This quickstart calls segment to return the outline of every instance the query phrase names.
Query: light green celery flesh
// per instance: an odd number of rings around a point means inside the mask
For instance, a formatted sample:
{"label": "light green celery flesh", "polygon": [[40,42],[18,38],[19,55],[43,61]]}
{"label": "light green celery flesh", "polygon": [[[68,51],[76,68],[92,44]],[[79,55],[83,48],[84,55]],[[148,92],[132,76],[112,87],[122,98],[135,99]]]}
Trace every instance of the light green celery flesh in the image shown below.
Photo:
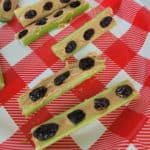
{"label": "light green celery flesh", "polygon": [[1,15],[0,17],[0,21],[3,22],[9,22],[10,20],[10,19],[2,17]]}
{"label": "light green celery flesh", "polygon": [[[89,73],[86,73],[86,72],[79,78],[74,81],[73,81],[69,84],[68,85],[65,89],[64,87],[61,91],[59,91],[52,96],[48,98],[41,103],[39,102],[40,103],[36,103],[36,105],[32,105],[24,107],[23,109],[23,113],[25,116],[29,116],[30,115],[44,106],[57,98],[61,95],[68,91],[74,87],[78,85],[84,81],[85,80],[89,78],[98,72],[103,70],[105,68],[104,64],[100,64],[99,67],[98,65],[96,69],[95,67],[95,70]],[[21,102],[21,99],[20,100]]]}
{"label": "light green celery flesh", "polygon": [[[132,100],[136,99],[138,97],[138,93],[135,91],[134,91],[131,96],[130,96],[124,100],[125,99],[123,99],[116,103],[111,105],[112,106],[108,108],[110,109],[103,110],[103,113],[99,113],[89,118],[88,116],[86,120],[81,122],[77,125],[73,126],[73,127],[68,129],[62,134],[57,135],[52,138],[48,139],[48,140],[40,142],[37,146],[36,144],[36,149],[38,150],[42,150],[42,149],[47,147],[52,144],[64,137],[68,135],[74,131],[94,121],[95,120],[99,119],[99,118],[104,116],[116,109],[124,105]],[[104,97],[111,92],[117,87],[127,82],[125,81],[118,85],[103,91],[104,92],[99,93],[95,96],[91,98],[88,99],[72,108],[65,112],[45,122],[45,123],[54,122],[57,120],[58,120],[67,116],[67,114],[73,111],[81,108],[86,105],[93,105],[93,102],[95,98]],[[33,128],[32,132],[34,130]]]}
{"label": "light green celery flesh", "polygon": [[42,28],[38,31],[36,32],[30,33],[25,37],[20,41],[22,41],[24,45],[28,45],[32,42],[36,40],[42,36],[43,35],[47,33],[56,28],[61,24],[69,22],[69,21],[80,14],[85,11],[89,8],[89,4],[87,2],[86,4],[75,9],[74,10],[74,11],[66,16],[65,19],[61,20],[58,20],[53,22]]}
{"label": "light green celery flesh", "polygon": [[1,70],[0,71],[0,88],[1,90],[4,86],[4,82],[3,77]]}

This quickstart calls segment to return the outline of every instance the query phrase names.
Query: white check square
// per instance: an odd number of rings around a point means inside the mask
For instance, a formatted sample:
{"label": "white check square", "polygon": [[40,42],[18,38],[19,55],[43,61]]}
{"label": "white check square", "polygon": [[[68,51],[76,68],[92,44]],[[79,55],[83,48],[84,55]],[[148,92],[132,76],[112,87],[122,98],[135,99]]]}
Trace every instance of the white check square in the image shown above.
{"label": "white check square", "polygon": [[20,0],[19,2],[19,6],[22,7],[31,5],[39,1],[40,0],[29,0],[31,1],[27,0]]}
{"label": "white check square", "polygon": [[148,33],[147,37],[144,44],[139,52],[139,56],[140,54],[141,56],[146,58],[149,59],[150,59],[150,33]]}
{"label": "white check square", "polygon": [[36,85],[43,79],[53,74],[53,71],[51,69],[47,69],[43,72],[33,80],[33,81],[28,84],[28,87],[31,88],[32,88]]}
{"label": "white check square", "polygon": [[0,144],[1,144],[8,139],[19,129],[15,122],[13,120],[4,107],[0,107]]}
{"label": "white check square", "polygon": [[131,81],[131,82],[135,87],[138,92],[142,87],[142,85],[132,78],[128,73],[123,70],[121,70],[110,82],[105,86],[108,87],[108,88],[116,84],[125,80],[127,80]]}
{"label": "white check square", "polygon": [[22,45],[22,43],[17,40],[14,40],[14,41],[4,47],[0,50],[0,52],[3,56],[8,62],[10,65],[10,66],[14,66],[16,64],[21,60],[31,53],[33,51],[27,46]]}
{"label": "white check square", "polygon": [[107,129],[106,128],[101,122],[97,120],[98,121],[93,122],[90,124],[78,130],[71,134],[71,136],[78,145],[82,150],[87,150],[102,136]]}
{"label": "white check square", "polygon": [[137,149],[133,144],[129,144],[129,145],[126,150],[137,150]]}
{"label": "white check square", "polygon": [[95,46],[95,45],[91,43],[90,42],[87,46],[83,47],[80,51],[75,54],[74,53],[74,57],[77,59],[80,59],[86,56],[90,53],[94,52],[98,54],[98,55],[102,54],[102,51]]}
{"label": "white check square", "polygon": [[110,31],[111,33],[115,35],[115,36],[119,38],[123,36],[129,29],[131,26],[131,24],[126,21],[118,16],[115,15],[114,18],[117,24],[117,25],[113,27]]}

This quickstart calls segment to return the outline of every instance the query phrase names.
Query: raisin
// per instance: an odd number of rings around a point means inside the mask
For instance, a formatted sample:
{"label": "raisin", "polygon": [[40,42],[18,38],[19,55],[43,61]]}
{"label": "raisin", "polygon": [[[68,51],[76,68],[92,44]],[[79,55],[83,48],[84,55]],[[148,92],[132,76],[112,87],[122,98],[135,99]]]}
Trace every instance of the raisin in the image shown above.
{"label": "raisin", "polygon": [[81,2],[79,1],[75,1],[71,3],[70,2],[70,7],[73,8],[75,8],[81,5]]}
{"label": "raisin", "polygon": [[87,58],[82,58],[79,63],[79,68],[83,70],[87,70],[91,68],[95,65],[95,61],[91,58],[89,57],[85,57]]}
{"label": "raisin", "polygon": [[49,2],[45,3],[45,5],[43,7],[44,10],[51,10],[53,6],[53,3],[52,2]]}
{"label": "raisin", "polygon": [[90,40],[94,34],[95,33],[94,29],[90,29],[86,30],[83,36],[86,41]]}
{"label": "raisin", "polygon": [[108,17],[102,18],[104,19],[100,21],[100,26],[103,28],[107,27],[112,21],[112,17],[110,16],[106,16]]}
{"label": "raisin", "polygon": [[74,124],[77,124],[83,120],[84,120],[86,114],[81,110],[79,109],[77,110],[76,110],[72,112],[67,115],[68,119]]}
{"label": "raisin", "polygon": [[53,16],[54,17],[58,17],[62,15],[63,14],[63,10],[60,10],[56,12]]}
{"label": "raisin", "polygon": [[39,20],[36,22],[36,25],[43,25],[47,23],[47,18],[43,18]]}
{"label": "raisin", "polygon": [[18,34],[18,38],[20,39],[24,37],[28,32],[28,30],[26,29],[22,31]]}
{"label": "raisin", "polygon": [[65,72],[58,76],[54,79],[54,84],[57,86],[61,85],[61,83],[62,85],[64,81],[70,76],[70,72],[68,71]]}
{"label": "raisin", "polygon": [[77,45],[75,41],[70,41],[65,48],[65,52],[67,53],[71,53],[76,49]]}
{"label": "raisin", "polygon": [[13,3],[9,0],[5,0],[3,4],[3,7],[6,12],[11,10],[12,4]]}
{"label": "raisin", "polygon": [[96,98],[94,101],[94,105],[95,109],[100,110],[106,109],[110,104],[108,99],[104,97],[102,98]]}
{"label": "raisin", "polygon": [[131,87],[128,85],[124,85],[117,87],[117,89],[115,91],[116,95],[120,97],[121,98],[126,98],[131,95],[133,91]]}
{"label": "raisin", "polygon": [[47,91],[47,88],[43,86],[42,86],[40,87],[39,87],[35,89],[29,93],[29,96],[33,102],[34,102],[44,97]]}
{"label": "raisin", "polygon": [[34,10],[30,10],[25,13],[25,17],[26,19],[30,19],[34,18],[37,14],[38,13]]}
{"label": "raisin", "polygon": [[33,136],[39,140],[42,141],[46,140],[56,135],[57,132],[59,128],[59,125],[55,123],[47,123],[49,124],[45,124],[40,126],[33,132]]}
{"label": "raisin", "polygon": [[70,0],[60,0],[61,3],[66,3],[70,2]]}

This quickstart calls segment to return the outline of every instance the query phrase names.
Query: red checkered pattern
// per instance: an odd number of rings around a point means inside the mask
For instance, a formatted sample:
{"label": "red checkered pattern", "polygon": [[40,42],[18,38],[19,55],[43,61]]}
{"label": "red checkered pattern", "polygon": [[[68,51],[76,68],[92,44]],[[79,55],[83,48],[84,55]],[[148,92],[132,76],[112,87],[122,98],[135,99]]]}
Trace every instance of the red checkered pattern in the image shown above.
{"label": "red checkered pattern", "polygon": [[[89,97],[101,91],[115,82],[127,79],[131,80],[139,92],[141,96],[136,100],[127,105],[120,108],[82,129],[57,142],[48,148],[48,150],[78,150],[82,149],[97,150],[117,149],[122,150],[133,150],[137,149],[142,150],[150,149],[150,81],[150,18],[149,20],[150,12],[140,0],[88,0],[90,3],[95,8],[81,15],[74,20],[62,30],[56,30],[42,37],[38,40],[27,47],[25,47],[14,38],[15,33],[23,29],[15,17],[10,23],[4,24],[0,23],[0,62],[6,85],[4,89],[0,91],[0,150],[31,150],[35,148],[30,138],[30,131],[33,126],[45,121],[53,116],[62,112]],[[80,27],[86,22],[107,6],[112,7],[117,22],[117,26],[94,41],[89,47],[91,46],[98,50],[106,61],[106,69],[101,73],[96,74],[95,76],[69,91],[27,119],[22,115],[17,100],[20,95],[33,86],[44,77],[63,68],[65,64],[55,56],[50,47]],[[68,60],[70,61],[74,61],[77,55]],[[20,4],[22,6],[24,1],[22,0]],[[94,133],[88,136],[88,132]]]}

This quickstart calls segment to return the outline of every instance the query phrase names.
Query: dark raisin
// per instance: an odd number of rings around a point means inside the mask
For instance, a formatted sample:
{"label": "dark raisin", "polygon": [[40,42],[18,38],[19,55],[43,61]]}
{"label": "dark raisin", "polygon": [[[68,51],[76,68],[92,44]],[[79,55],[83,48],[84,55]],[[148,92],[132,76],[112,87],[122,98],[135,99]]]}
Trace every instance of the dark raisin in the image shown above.
{"label": "dark raisin", "polygon": [[35,89],[29,93],[29,98],[30,96],[31,100],[35,102],[36,101],[44,97],[47,91],[47,88],[43,86],[42,86],[40,87],[39,87]]}
{"label": "dark raisin", "polygon": [[4,0],[3,7],[6,12],[11,10],[12,4],[11,0]]}
{"label": "dark raisin", "polygon": [[67,115],[68,119],[74,124],[77,124],[83,120],[84,120],[86,114],[81,110],[79,109],[77,110],[76,110],[72,112]]}
{"label": "dark raisin", "polygon": [[71,53],[76,49],[77,45],[75,41],[70,41],[65,48],[65,52],[67,53]]}
{"label": "dark raisin", "polygon": [[70,2],[70,0],[60,0],[61,3],[66,3]]}
{"label": "dark raisin", "polygon": [[60,10],[56,12],[53,16],[54,17],[58,17],[62,15],[63,14],[63,10]]}
{"label": "dark raisin", "polygon": [[95,33],[94,29],[90,29],[86,30],[83,36],[86,41],[90,40],[94,34]]}
{"label": "dark raisin", "polygon": [[75,2],[71,2],[70,5],[71,8],[75,8],[79,6],[80,6],[81,2],[79,1],[73,1]]}
{"label": "dark raisin", "polygon": [[83,70],[87,70],[91,68],[95,65],[95,63],[94,59],[93,59],[89,57],[85,57],[87,58],[82,58],[79,63],[79,68]]}
{"label": "dark raisin", "polygon": [[115,91],[116,95],[120,97],[121,98],[126,98],[131,95],[133,91],[131,87],[128,85],[124,85],[117,87],[117,89]]}
{"label": "dark raisin", "polygon": [[26,19],[30,19],[34,18],[37,14],[38,13],[34,10],[30,10],[25,13],[25,17]]}
{"label": "dark raisin", "polygon": [[108,16],[104,18],[100,21],[100,26],[103,28],[107,27],[112,21],[112,17],[110,16]]}
{"label": "dark raisin", "polygon": [[68,71],[65,72],[58,76],[54,79],[54,84],[57,86],[61,85],[61,83],[62,85],[64,81],[70,76],[70,72]]}
{"label": "dark raisin", "polygon": [[42,18],[36,22],[36,25],[42,25],[46,24],[48,19],[46,18]]}
{"label": "dark raisin", "polygon": [[95,109],[100,110],[106,109],[110,104],[108,99],[104,97],[102,98],[96,98],[94,101],[94,105]]}
{"label": "dark raisin", "polygon": [[52,2],[49,2],[45,3],[45,5],[43,7],[44,10],[51,10],[53,6],[53,3]]}
{"label": "dark raisin", "polygon": [[55,123],[47,123],[49,124],[45,124],[40,126],[33,132],[33,136],[39,140],[42,141],[46,140],[56,135],[57,132],[59,128],[59,125]]}
{"label": "dark raisin", "polygon": [[24,37],[28,32],[28,30],[26,29],[22,31],[18,34],[18,38],[20,39]]}

